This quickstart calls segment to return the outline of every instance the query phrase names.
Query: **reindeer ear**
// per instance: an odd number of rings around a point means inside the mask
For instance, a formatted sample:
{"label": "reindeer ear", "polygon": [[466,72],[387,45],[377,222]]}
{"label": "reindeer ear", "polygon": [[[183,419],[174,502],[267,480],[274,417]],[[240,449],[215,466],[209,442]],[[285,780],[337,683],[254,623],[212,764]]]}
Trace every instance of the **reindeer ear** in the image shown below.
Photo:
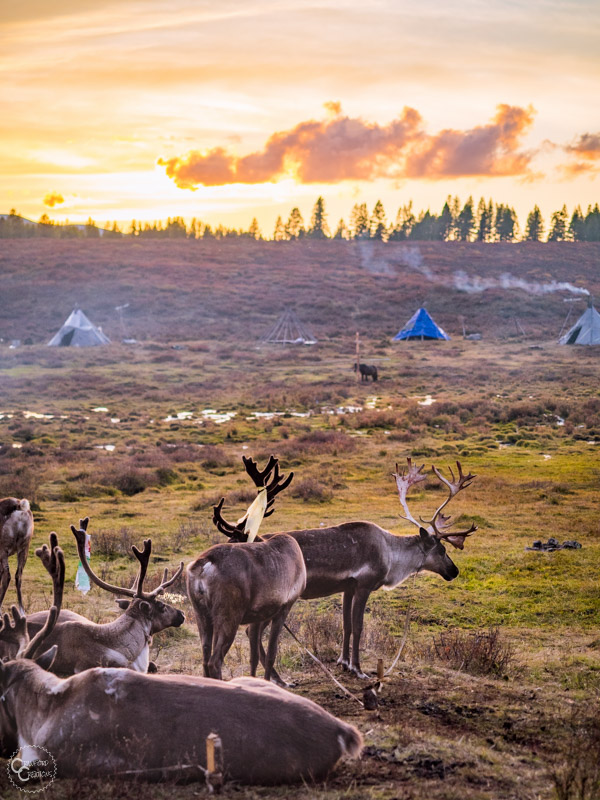
{"label": "reindeer ear", "polygon": [[126,610],[129,608],[130,604],[130,600],[123,599],[119,598],[115,599],[115,601],[121,610]]}
{"label": "reindeer ear", "polygon": [[464,542],[467,535],[462,535],[456,534],[458,535],[448,535],[443,538],[450,543],[454,547],[463,551],[464,547]]}
{"label": "reindeer ear", "polygon": [[53,645],[50,649],[44,652],[40,655],[34,658],[35,663],[47,671],[51,668],[56,656],[58,648],[57,645]]}
{"label": "reindeer ear", "polygon": [[437,540],[436,537],[431,534],[424,528],[421,526],[419,530],[421,543],[424,547],[426,552],[434,548]]}
{"label": "reindeer ear", "polygon": [[144,600],[140,603],[139,607],[144,614],[150,616],[152,609],[150,603]]}

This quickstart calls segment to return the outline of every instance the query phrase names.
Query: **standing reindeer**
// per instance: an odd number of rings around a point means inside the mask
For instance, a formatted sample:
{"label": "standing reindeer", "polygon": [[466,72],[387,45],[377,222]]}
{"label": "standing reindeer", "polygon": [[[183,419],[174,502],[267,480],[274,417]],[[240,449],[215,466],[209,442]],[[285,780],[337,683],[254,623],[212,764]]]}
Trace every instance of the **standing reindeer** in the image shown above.
{"label": "standing reindeer", "polygon": [[19,608],[23,611],[21,588],[22,573],[26,563],[33,533],[34,521],[28,500],[10,497],[0,500],[0,608],[10,582],[9,557],[16,553],[17,557],[17,567],[15,575],[15,584]]}
{"label": "standing reindeer", "polygon": [[[186,568],[188,594],[193,607],[202,644],[204,673],[206,677],[222,678],[222,662],[232,644],[239,626],[252,623],[271,624],[267,655],[263,661],[265,668],[265,679],[270,680],[276,653],[278,637],[292,605],[306,588],[306,570],[301,550],[294,538],[283,535],[264,541],[249,541],[216,545],[208,549]],[[275,496],[291,482],[293,472],[284,479],[279,473],[277,460],[272,455],[264,470],[260,472],[252,459],[244,458],[245,467],[263,499],[263,516],[271,515]],[[251,674],[255,676],[259,658],[261,626],[257,625],[251,628],[250,642],[251,656]],[[255,501],[237,525],[246,537]],[[220,519],[224,498],[214,510]],[[277,675],[278,682],[283,683]]]}
{"label": "standing reindeer", "polygon": [[[91,669],[63,679],[46,671],[59,649],[56,644],[47,650],[59,609],[55,604],[49,612],[43,629],[30,641],[25,618],[14,605],[11,618],[5,613],[0,626],[0,639],[9,638],[18,642],[17,657],[0,663],[0,757],[11,758],[19,748],[21,764],[26,766],[39,757],[40,749],[52,754],[58,777],[76,778],[119,777],[149,781],[174,780],[205,780],[207,735],[214,732],[222,739],[224,758],[224,777],[246,784],[275,784],[324,779],[342,756],[356,757],[363,743],[359,730],[328,713],[312,701],[250,677],[226,682],[186,675],[147,675],[126,669],[104,668]],[[56,602],[60,603],[64,581],[64,556],[53,539],[50,550],[42,548],[44,565],[52,577]]]}
{"label": "standing reindeer", "polygon": [[[410,513],[406,499],[407,490],[426,479],[422,474],[423,466],[416,468],[408,457],[407,471],[394,473],[404,517],[419,529],[419,534],[412,536],[397,536],[370,522],[356,521],[325,528],[291,531],[285,533],[299,544],[306,564],[307,582],[301,598],[312,599],[343,592],[343,641],[339,664],[361,678],[367,678],[360,666],[359,651],[366,603],[371,592],[380,588],[393,589],[413,574],[423,571],[430,571],[449,581],[457,577],[459,570],[446,552],[443,542],[447,542],[457,549],[464,549],[464,539],[478,529],[474,524],[466,531],[450,532],[450,518],[442,515],[442,510],[458,492],[468,487],[475,476],[463,474],[461,464],[457,461],[458,477],[450,470],[451,480],[445,478],[437,468],[433,466],[433,472],[449,490],[448,496],[436,510],[430,521],[419,522]],[[213,520],[218,529],[235,541],[241,541],[244,532],[222,519],[217,505]],[[270,542],[282,534],[265,535],[264,539]],[[251,630],[249,635],[260,640],[260,632]],[[278,676],[272,672],[274,681]]]}
{"label": "standing reindeer", "polygon": [[355,362],[353,369],[356,373],[357,369],[360,371],[361,378],[361,382],[368,382],[369,376],[375,383],[378,379],[378,371],[376,366],[372,365],[367,365],[362,363],[356,364]]}
{"label": "standing reindeer", "polygon": [[[91,580],[102,588],[114,594],[130,598],[117,601],[124,613],[111,623],[97,624],[74,612],[63,611],[51,635],[47,637],[47,646],[58,645],[58,651],[51,668],[57,674],[70,675],[95,666],[126,667],[136,671],[148,672],[149,652],[152,636],[164,628],[181,626],[185,618],[182,612],[160,599],[160,595],[179,578],[183,570],[183,562],[171,578],[167,580],[167,569],[160,585],[151,592],[143,592],[143,585],[151,553],[151,539],[145,540],[143,552],[132,546],[133,553],[139,562],[139,571],[132,588],[116,587],[104,582],[92,572],[84,553],[85,539],[89,518],[80,521],[80,529],[70,526],[77,542],[80,560]],[[25,618],[30,635],[40,629],[46,621],[47,612],[38,612]],[[14,657],[17,643],[6,639],[0,642],[0,657]],[[51,533],[51,550],[56,544],[56,533]],[[58,605],[56,597],[53,604]]]}

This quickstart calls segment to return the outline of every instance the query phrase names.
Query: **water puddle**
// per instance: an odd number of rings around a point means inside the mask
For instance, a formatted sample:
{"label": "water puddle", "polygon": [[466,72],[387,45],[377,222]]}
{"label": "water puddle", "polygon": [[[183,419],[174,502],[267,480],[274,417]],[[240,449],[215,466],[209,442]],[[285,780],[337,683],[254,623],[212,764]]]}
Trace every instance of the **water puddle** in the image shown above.
{"label": "water puddle", "polygon": [[109,452],[113,452],[115,449],[115,445],[111,444],[106,444],[104,445],[95,445],[96,450],[97,449],[101,449]]}
{"label": "water puddle", "polygon": [[431,395],[428,395],[424,396],[413,396],[416,398],[421,397],[421,399],[418,399],[418,404],[422,406],[430,406],[434,403],[437,402]]}

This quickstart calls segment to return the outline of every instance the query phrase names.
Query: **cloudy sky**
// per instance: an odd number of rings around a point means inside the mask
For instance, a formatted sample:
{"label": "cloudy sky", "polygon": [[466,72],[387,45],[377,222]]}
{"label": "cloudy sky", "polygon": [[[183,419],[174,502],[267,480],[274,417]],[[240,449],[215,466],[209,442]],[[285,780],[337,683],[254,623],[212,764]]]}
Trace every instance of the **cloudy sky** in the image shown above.
{"label": "cloudy sky", "polygon": [[308,220],[316,198],[323,195],[332,228],[358,201],[371,207],[381,198],[390,222],[404,203],[439,213],[447,195],[482,197],[514,206],[522,223],[536,202],[547,219],[556,208],[600,202],[600,45],[600,5],[594,0],[369,0],[219,0],[122,0],[112,3],[101,0],[23,0],[4,7],[0,24],[0,214],[12,208],[36,221],[44,212],[57,221],[154,220],[175,216],[247,228],[254,216],[269,236],[279,214],[285,219],[296,205]]}

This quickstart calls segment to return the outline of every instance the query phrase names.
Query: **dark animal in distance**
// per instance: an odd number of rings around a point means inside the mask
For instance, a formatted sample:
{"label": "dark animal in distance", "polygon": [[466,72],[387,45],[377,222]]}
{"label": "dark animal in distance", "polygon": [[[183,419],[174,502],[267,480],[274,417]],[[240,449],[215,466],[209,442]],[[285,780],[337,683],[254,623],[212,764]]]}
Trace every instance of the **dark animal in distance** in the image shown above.
{"label": "dark animal in distance", "polygon": [[[360,363],[358,365],[358,369],[360,372],[361,378],[361,382],[368,382],[369,376],[375,383],[378,379],[378,372],[377,367],[373,365],[369,365]],[[357,365],[355,363],[353,368],[356,373],[357,370]]]}

